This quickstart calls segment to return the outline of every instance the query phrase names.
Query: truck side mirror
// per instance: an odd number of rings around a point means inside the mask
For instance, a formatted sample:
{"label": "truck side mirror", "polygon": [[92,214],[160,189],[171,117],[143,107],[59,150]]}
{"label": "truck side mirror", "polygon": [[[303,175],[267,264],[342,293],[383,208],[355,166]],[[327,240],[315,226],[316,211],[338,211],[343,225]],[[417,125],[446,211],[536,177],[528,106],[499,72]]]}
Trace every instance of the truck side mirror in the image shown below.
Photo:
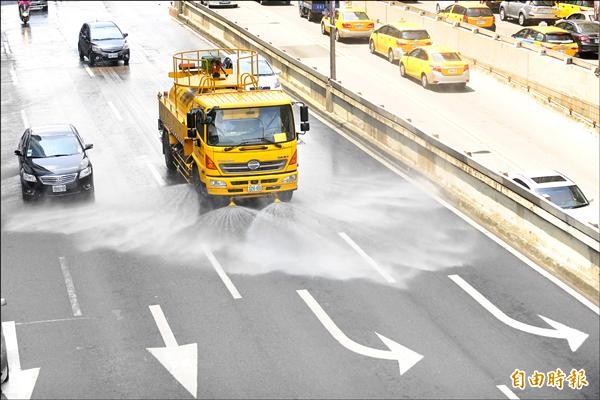
{"label": "truck side mirror", "polygon": [[188,129],[193,128],[196,126],[196,115],[194,111],[193,110],[189,112],[188,112],[186,116],[187,117],[186,122]]}
{"label": "truck side mirror", "polygon": [[306,132],[310,130],[310,126],[308,122],[302,122],[300,125],[300,130],[304,132]]}
{"label": "truck side mirror", "polygon": [[307,122],[308,120],[308,106],[304,105],[300,106],[300,118],[301,122]]}

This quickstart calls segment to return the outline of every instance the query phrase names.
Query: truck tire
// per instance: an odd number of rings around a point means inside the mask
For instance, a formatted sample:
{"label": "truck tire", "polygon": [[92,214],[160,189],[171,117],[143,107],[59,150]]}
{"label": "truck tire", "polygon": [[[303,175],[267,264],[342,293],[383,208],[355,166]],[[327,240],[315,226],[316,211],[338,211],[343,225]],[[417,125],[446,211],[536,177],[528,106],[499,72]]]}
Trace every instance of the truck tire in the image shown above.
{"label": "truck tire", "polygon": [[163,130],[162,136],[162,140],[163,152],[166,166],[169,171],[174,171],[176,168],[174,161],[174,155],[173,157],[172,149],[169,143],[169,139],[168,134],[166,130]]}

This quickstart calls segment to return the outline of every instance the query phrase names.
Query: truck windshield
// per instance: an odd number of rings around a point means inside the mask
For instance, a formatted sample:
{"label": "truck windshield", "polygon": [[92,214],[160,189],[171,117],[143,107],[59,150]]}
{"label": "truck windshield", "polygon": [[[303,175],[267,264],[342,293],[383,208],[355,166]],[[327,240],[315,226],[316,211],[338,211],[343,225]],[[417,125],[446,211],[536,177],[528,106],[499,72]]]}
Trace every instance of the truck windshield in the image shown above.
{"label": "truck windshield", "polygon": [[208,144],[212,146],[222,146],[227,147],[259,143],[266,144],[287,142],[295,139],[292,108],[288,105],[276,106],[230,109],[219,109],[215,111],[214,122],[208,126]]}

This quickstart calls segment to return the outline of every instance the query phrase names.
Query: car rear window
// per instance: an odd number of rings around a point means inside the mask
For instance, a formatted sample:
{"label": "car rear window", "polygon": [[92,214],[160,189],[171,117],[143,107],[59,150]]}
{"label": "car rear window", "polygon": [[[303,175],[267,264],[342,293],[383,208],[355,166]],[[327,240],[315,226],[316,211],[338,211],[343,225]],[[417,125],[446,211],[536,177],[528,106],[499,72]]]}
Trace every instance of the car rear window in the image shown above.
{"label": "car rear window", "polygon": [[550,7],[554,6],[554,2],[552,1],[532,1],[532,5],[537,6],[546,6]]}
{"label": "car rear window", "polygon": [[547,33],[546,36],[546,41],[550,43],[570,43],[574,41],[569,33],[554,32],[556,33]]}
{"label": "car rear window", "polygon": [[535,182],[539,184],[543,183],[560,182],[564,182],[567,180],[562,177],[557,175],[553,175],[555,176],[548,176],[532,177],[531,179]]}
{"label": "car rear window", "polygon": [[600,24],[596,23],[593,23],[589,22],[591,23],[579,24],[582,33],[591,34],[596,33],[596,34],[600,33]]}
{"label": "car rear window", "polygon": [[362,12],[357,11],[353,12],[344,12],[343,15],[343,20],[346,21],[367,20],[369,20],[369,18],[365,12]]}
{"label": "car rear window", "polygon": [[432,57],[434,61],[438,62],[451,61],[462,61],[461,57],[455,52],[444,52],[442,53],[432,53]]}
{"label": "car rear window", "polygon": [[403,39],[410,40],[414,40],[429,39],[430,37],[427,31],[423,30],[415,30],[413,31],[402,31],[401,34],[401,38]]}
{"label": "car rear window", "polygon": [[[268,63],[264,60],[258,60],[258,76],[267,76],[274,75],[274,72]],[[241,59],[240,62],[240,73],[252,73],[252,65],[250,59]],[[254,71],[255,75],[257,71]]]}
{"label": "car rear window", "polygon": [[568,186],[538,189],[537,191],[540,195],[545,196],[543,195],[550,196],[548,200],[562,208],[576,208],[585,206],[589,204],[587,200],[579,188],[573,185],[574,186]]}
{"label": "car rear window", "polygon": [[481,7],[483,8],[471,8],[467,9],[467,16],[470,17],[486,17],[493,16],[493,15],[492,11],[488,8]]}

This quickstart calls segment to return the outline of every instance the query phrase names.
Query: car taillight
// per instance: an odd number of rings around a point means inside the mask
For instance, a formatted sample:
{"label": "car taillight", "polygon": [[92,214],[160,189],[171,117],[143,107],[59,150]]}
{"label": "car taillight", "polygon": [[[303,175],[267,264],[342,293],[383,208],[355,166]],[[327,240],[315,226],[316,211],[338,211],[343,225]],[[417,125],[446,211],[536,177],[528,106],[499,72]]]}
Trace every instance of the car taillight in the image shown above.
{"label": "car taillight", "polygon": [[292,164],[296,164],[297,162],[297,151],[294,151],[293,155],[290,160],[289,162],[290,166]]}
{"label": "car taillight", "polygon": [[370,23],[366,26],[369,28],[374,28],[374,23]]}
{"label": "car taillight", "polygon": [[342,27],[347,29],[351,28],[351,24],[347,23],[343,23],[342,26]]}
{"label": "car taillight", "polygon": [[469,70],[469,65],[467,64],[465,64],[463,68],[463,72],[465,72]]}
{"label": "car taillight", "polygon": [[441,72],[441,67],[439,66],[433,66],[432,69],[434,71]]}
{"label": "car taillight", "polygon": [[493,24],[495,24],[495,17],[493,14],[492,17]]}
{"label": "car taillight", "polygon": [[468,22],[468,18],[467,15],[463,15],[463,22]]}
{"label": "car taillight", "polygon": [[215,164],[208,155],[205,155],[205,164],[207,169],[216,170],[217,168]]}
{"label": "car taillight", "polygon": [[589,43],[590,41],[590,40],[589,36],[584,35],[583,34],[580,38],[582,42]]}

